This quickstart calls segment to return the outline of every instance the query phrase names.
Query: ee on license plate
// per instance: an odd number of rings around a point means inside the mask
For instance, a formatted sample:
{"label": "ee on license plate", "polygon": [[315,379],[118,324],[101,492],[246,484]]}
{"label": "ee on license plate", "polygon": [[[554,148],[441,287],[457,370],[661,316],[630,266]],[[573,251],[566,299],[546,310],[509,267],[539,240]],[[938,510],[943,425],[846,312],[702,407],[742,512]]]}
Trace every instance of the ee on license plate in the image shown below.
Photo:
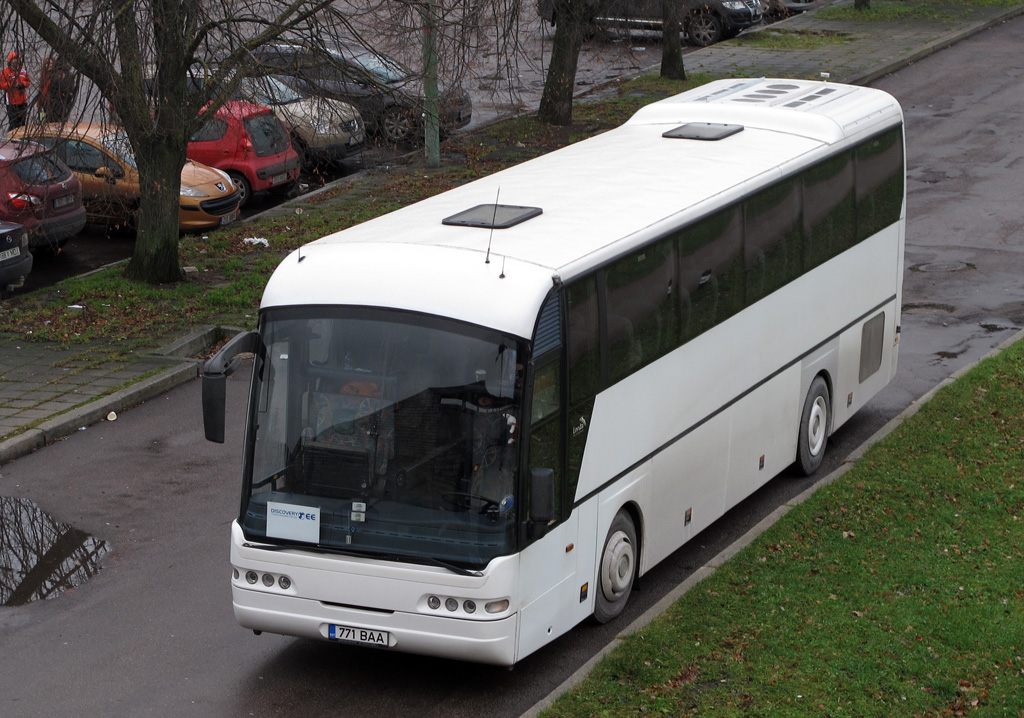
{"label": "ee on license plate", "polygon": [[334,640],[387,647],[389,643],[388,639],[389,635],[388,632],[337,625],[329,625],[329,638]]}
{"label": "ee on license plate", "polygon": [[20,247],[14,247],[14,248],[0,252],[0,261],[2,261],[13,258],[19,256],[20,252]]}
{"label": "ee on license plate", "polygon": [[225,225],[235,221],[237,219],[238,215],[237,211],[222,216],[220,220],[220,225]]}

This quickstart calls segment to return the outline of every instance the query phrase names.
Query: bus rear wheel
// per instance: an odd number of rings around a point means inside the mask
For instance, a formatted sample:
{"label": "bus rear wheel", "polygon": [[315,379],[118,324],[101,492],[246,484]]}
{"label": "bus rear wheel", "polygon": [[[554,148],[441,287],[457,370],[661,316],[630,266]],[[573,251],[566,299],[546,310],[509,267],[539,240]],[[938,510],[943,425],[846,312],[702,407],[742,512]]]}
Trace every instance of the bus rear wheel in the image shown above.
{"label": "bus rear wheel", "polygon": [[636,566],[636,531],[633,520],[626,511],[620,510],[610,526],[602,554],[599,570],[595,607],[593,617],[599,623],[607,623],[622,613],[633,588]]}
{"label": "bus rear wheel", "polygon": [[831,412],[830,399],[827,382],[819,375],[813,381],[804,402],[799,429],[797,460],[798,467],[803,474],[809,476],[816,472],[823,460],[831,427]]}

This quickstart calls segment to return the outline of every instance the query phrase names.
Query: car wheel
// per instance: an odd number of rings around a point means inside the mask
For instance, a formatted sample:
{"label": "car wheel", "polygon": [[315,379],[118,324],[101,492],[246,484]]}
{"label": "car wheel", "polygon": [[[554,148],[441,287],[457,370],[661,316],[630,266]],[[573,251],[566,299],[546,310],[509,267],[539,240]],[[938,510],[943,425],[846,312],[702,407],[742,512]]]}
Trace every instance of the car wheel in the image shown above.
{"label": "car wheel", "polygon": [[598,569],[597,590],[593,618],[599,623],[607,623],[622,613],[632,590],[636,571],[637,553],[636,530],[630,514],[624,510],[620,510],[614,519],[609,529]]}
{"label": "car wheel", "polygon": [[234,171],[228,173],[232,183],[239,193],[239,203],[238,207],[241,208],[248,204],[252,195],[252,190],[251,185],[244,175]]}
{"label": "car wheel", "polygon": [[412,113],[409,109],[393,106],[384,110],[379,123],[380,133],[384,140],[393,144],[406,144],[411,142],[416,128]]}
{"label": "car wheel", "polygon": [[831,426],[831,410],[828,386],[822,377],[818,376],[813,380],[805,400],[801,415],[798,437],[797,466],[803,474],[809,476],[819,468],[824,458]]}
{"label": "car wheel", "polygon": [[699,47],[706,47],[719,42],[722,38],[722,24],[718,17],[708,12],[700,12],[690,15],[686,25],[686,29],[688,41],[691,45]]}

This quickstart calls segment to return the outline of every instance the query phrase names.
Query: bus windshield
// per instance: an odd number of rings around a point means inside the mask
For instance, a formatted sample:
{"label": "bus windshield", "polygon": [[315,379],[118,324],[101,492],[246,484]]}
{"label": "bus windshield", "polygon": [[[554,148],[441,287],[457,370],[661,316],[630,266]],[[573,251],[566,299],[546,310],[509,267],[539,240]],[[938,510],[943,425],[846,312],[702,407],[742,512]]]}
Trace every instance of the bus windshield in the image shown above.
{"label": "bus windshield", "polygon": [[412,562],[452,564],[459,567],[482,567],[494,557],[514,552],[517,471],[523,352],[520,341],[483,328],[403,312],[346,308],[292,308],[267,311],[261,319],[262,350],[254,363],[253,430],[248,438],[248,489],[240,520],[248,539],[283,544],[314,544],[324,549]]}

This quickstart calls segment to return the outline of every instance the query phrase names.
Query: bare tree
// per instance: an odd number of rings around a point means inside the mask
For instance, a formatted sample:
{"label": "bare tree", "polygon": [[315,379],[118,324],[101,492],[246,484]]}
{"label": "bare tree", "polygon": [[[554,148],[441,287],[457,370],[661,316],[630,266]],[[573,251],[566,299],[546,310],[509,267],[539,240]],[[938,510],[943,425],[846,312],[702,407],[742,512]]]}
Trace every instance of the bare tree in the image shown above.
{"label": "bare tree", "polygon": [[541,5],[541,14],[555,24],[555,30],[549,67],[538,112],[538,119],[542,122],[558,125],[569,125],[572,120],[573,92],[580,51],[591,22],[609,0],[542,0]]}
{"label": "bare tree", "polygon": [[686,79],[682,50],[681,36],[682,24],[682,4],[675,0],[661,0],[663,21],[662,38],[662,59],[660,71],[660,76],[681,81]]}
{"label": "bare tree", "polygon": [[[136,217],[137,243],[125,275],[154,283],[173,282],[181,278],[178,254],[178,193],[188,140],[211,114],[230,97],[241,75],[252,71],[252,55],[257,48],[279,40],[299,41],[324,50],[344,42],[357,42],[374,48],[380,28],[391,27],[407,48],[424,24],[423,0],[133,0],[5,0],[13,15],[4,19],[4,43],[17,37],[21,45],[37,44],[36,58],[52,51],[75,69],[92,92],[91,115],[114,117],[123,127],[136,157],[141,181],[141,196]],[[456,31],[438,30],[435,40],[438,56],[464,57],[464,47],[482,3],[471,0],[432,0],[430,16],[436,28],[457,27]],[[188,84],[188,75],[201,65],[205,82]],[[381,18],[397,20],[388,26]],[[86,111],[79,96],[79,111]]]}

